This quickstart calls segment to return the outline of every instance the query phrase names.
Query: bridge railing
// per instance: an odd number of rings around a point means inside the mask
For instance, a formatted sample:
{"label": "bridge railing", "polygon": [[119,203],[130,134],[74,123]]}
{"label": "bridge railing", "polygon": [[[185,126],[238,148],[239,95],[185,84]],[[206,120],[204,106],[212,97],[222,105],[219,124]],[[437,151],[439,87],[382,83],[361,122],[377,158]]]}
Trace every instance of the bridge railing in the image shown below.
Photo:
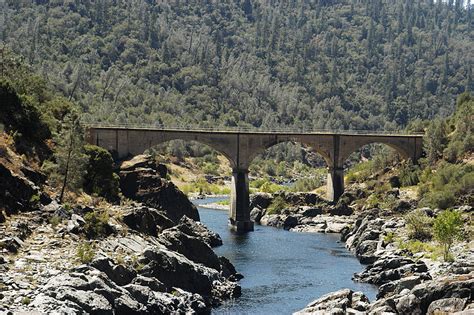
{"label": "bridge railing", "polygon": [[229,127],[224,126],[208,127],[186,126],[167,126],[160,124],[117,124],[95,123],[86,123],[83,125],[87,128],[116,129],[127,129],[150,130],[177,131],[211,132],[247,133],[284,133],[305,134],[310,133],[325,134],[343,134],[378,135],[423,135],[423,132],[412,132],[408,133],[404,131],[382,130],[384,131],[376,130],[378,131],[370,130],[357,130],[353,129],[343,130],[318,129],[302,127],[296,128],[292,127],[284,128],[267,128],[245,127]]}

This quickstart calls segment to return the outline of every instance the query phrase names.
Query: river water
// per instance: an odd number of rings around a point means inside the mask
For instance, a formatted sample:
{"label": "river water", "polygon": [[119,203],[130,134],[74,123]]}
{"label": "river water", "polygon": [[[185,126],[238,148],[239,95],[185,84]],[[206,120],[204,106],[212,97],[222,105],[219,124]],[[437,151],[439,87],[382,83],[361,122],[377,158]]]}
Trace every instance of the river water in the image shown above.
{"label": "river water", "polygon": [[228,216],[227,211],[199,207],[199,204],[214,202],[223,199],[211,198],[202,200],[195,200],[202,221],[209,229],[220,234],[224,244],[214,249],[218,255],[227,257],[235,266],[237,271],[245,276],[240,282],[242,289],[242,297],[213,310],[213,314],[288,314],[301,309],[315,299],[327,293],[344,288],[348,288],[366,293],[370,300],[374,299],[377,291],[376,287],[366,284],[356,283],[351,280],[353,273],[363,270],[363,266],[339,241],[339,235],[329,234],[314,234],[290,232],[275,228],[255,225],[255,232],[239,235],[230,231],[227,224]]}

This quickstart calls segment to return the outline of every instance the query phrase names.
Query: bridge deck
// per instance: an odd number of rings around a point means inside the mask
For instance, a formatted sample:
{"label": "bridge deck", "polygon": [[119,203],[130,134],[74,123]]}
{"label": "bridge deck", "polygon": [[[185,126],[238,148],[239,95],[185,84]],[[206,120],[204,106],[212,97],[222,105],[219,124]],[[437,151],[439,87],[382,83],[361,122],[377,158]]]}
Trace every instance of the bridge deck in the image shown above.
{"label": "bridge deck", "polygon": [[116,130],[128,130],[153,131],[176,132],[197,133],[216,134],[224,134],[273,135],[277,134],[292,135],[336,135],[359,136],[370,136],[411,137],[420,138],[425,134],[421,132],[413,133],[405,133],[402,131],[382,131],[360,130],[321,130],[301,128],[299,129],[263,129],[239,127],[214,127],[201,127],[197,128],[193,127],[169,127],[153,125],[114,125],[92,124],[86,124],[85,127],[89,129]]}

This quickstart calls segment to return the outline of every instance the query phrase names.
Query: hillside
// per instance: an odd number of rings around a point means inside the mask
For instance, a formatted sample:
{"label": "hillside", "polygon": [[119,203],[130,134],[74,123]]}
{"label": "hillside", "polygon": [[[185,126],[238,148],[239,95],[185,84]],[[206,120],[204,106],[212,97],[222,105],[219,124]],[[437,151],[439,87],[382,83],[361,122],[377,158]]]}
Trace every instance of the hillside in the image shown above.
{"label": "hillside", "polygon": [[0,40],[32,65],[68,99],[80,104],[87,120],[114,123],[161,123],[166,125],[245,126],[272,128],[283,126],[337,129],[400,129],[416,119],[428,119],[453,113],[455,96],[473,88],[472,67],[474,61],[472,7],[461,1],[351,0],[257,1],[253,0],[211,1],[51,1],[38,1],[1,1],[0,6]]}

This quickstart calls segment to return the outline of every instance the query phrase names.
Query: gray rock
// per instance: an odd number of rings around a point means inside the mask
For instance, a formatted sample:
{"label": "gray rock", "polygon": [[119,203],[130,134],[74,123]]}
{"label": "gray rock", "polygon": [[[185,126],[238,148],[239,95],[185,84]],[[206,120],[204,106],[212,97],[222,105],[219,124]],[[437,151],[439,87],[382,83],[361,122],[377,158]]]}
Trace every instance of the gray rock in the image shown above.
{"label": "gray rock", "polygon": [[255,207],[251,210],[250,215],[250,217],[252,221],[256,223],[260,223],[261,218],[262,218],[265,213],[265,210],[263,210],[257,207]]}
{"label": "gray rock", "polygon": [[330,213],[331,215],[340,216],[348,216],[353,214],[354,210],[345,203],[343,202],[338,202],[331,210],[330,208]]}
{"label": "gray rock", "polygon": [[143,203],[151,207],[162,210],[166,213],[166,217],[177,223],[182,216],[185,215],[199,222],[199,214],[195,205],[191,203],[184,193],[177,188],[174,184],[163,177],[163,167],[156,163],[151,156],[143,155],[134,157],[131,161],[122,162],[120,174],[120,187],[123,194],[126,197]]}
{"label": "gray rock", "polygon": [[107,257],[96,258],[90,265],[103,272],[113,281],[118,285],[122,286],[130,283],[138,274],[132,269],[119,264],[120,265],[115,265],[111,259]]}
{"label": "gray rock", "polygon": [[201,223],[187,217],[188,216],[183,216],[180,220],[178,225],[176,227],[183,232],[188,235],[196,237],[207,243],[210,247],[214,247],[222,245],[222,240],[220,236],[216,233],[209,230],[206,226]]}
{"label": "gray rock", "polygon": [[293,314],[347,314],[352,310],[356,312],[365,312],[369,301],[363,293],[359,292],[355,292],[349,289],[344,289],[327,294],[309,304],[303,309]]}
{"label": "gray rock", "polygon": [[298,225],[298,221],[297,217],[289,215],[290,216],[287,216],[283,222],[283,228],[286,230],[288,230]]}
{"label": "gray rock", "polygon": [[175,227],[163,231],[159,236],[160,242],[165,245],[168,249],[175,251],[183,255],[192,261],[200,263],[208,267],[218,270],[220,270],[220,262],[218,256],[213,251],[210,246],[200,239],[196,237],[185,234],[182,231]]}
{"label": "gray rock", "polygon": [[377,259],[377,255],[376,257],[375,253],[377,249],[378,241],[372,240],[365,240],[357,247],[356,251],[356,255],[360,262],[364,264],[369,264],[375,262]]}
{"label": "gray rock", "polygon": [[155,209],[142,206],[143,207],[134,207],[127,210],[124,214],[122,219],[125,224],[132,229],[152,236],[157,236],[159,232],[167,228],[170,228],[176,224],[164,215],[166,214]]}
{"label": "gray rock", "polygon": [[407,314],[418,315],[423,314],[419,306],[420,302],[418,298],[414,294],[410,294],[408,295],[403,296],[397,301],[396,306],[396,310],[401,314]]}
{"label": "gray rock", "polygon": [[301,213],[303,217],[314,217],[323,213],[323,212],[322,208],[317,207],[319,208],[313,207],[305,206],[301,208]]}
{"label": "gray rock", "polygon": [[437,300],[432,302],[429,306],[427,312],[428,315],[433,315],[437,314],[446,313],[448,314],[458,312],[464,310],[465,307],[467,303],[467,299],[465,297],[464,299],[458,298],[452,297],[454,298],[446,298]]}
{"label": "gray rock", "polygon": [[264,209],[268,208],[271,203],[273,199],[272,195],[267,193],[255,193],[257,194],[253,194],[250,198],[250,209],[252,209],[256,207],[260,209]]}

